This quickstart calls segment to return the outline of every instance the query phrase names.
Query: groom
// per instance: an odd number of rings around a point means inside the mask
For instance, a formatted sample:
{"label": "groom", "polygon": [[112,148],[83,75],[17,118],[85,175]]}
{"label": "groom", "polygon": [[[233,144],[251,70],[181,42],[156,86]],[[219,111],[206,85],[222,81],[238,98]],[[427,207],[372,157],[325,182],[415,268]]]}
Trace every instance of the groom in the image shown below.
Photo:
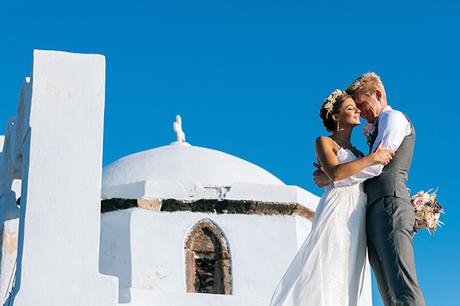
{"label": "groom", "polygon": [[[391,108],[387,103],[385,90],[379,76],[373,72],[369,72],[356,79],[346,90],[353,98],[363,117],[368,123],[372,124],[373,129],[368,138],[371,153],[375,151],[379,143],[383,140],[383,147],[395,151],[394,159],[386,166],[376,164],[368,167],[350,178],[352,182],[364,182],[364,190],[368,197],[366,221],[369,260],[376,276],[380,292],[385,305],[423,306],[425,303],[418,282],[415,268],[412,239],[415,225],[415,219],[414,210],[410,202],[410,195],[407,189],[406,184],[413,155],[415,139],[415,131],[413,125],[404,114]],[[314,180],[319,185],[324,185],[326,177],[318,170],[314,175]],[[339,187],[342,182],[334,182],[335,187]]]}

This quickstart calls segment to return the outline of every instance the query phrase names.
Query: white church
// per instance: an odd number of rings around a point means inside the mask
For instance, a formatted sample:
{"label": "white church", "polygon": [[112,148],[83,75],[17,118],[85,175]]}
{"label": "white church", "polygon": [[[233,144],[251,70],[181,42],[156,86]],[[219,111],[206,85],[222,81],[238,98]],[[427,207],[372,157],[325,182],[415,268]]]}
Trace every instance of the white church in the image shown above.
{"label": "white church", "polygon": [[[180,117],[172,121],[170,144],[129,155],[102,168],[105,91],[105,57],[97,55],[35,50],[33,56],[32,76],[25,78],[20,90],[18,112],[6,124],[5,136],[0,136],[0,218],[1,222],[0,297],[2,305],[33,306],[268,306],[273,291],[308,234],[319,197],[299,187],[286,185],[278,178],[252,163],[231,155],[205,147],[194,146]],[[368,268],[360,306],[372,305],[370,273]]]}

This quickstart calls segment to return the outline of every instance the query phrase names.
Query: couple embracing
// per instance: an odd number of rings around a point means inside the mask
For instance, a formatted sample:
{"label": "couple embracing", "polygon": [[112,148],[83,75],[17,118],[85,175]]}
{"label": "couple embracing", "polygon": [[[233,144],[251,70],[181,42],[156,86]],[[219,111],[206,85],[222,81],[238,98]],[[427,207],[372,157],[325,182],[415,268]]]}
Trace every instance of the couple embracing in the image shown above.
{"label": "couple embracing", "polygon": [[[358,306],[363,281],[367,250],[369,261],[376,277],[382,298],[386,306],[421,306],[425,305],[416,274],[412,240],[415,229],[415,215],[406,184],[414,150],[415,131],[411,122],[402,112],[392,109],[387,103],[385,90],[379,76],[370,71],[357,79],[343,92],[337,89],[324,102],[319,113],[325,127],[332,135],[318,137],[315,144],[318,170],[314,174],[315,183],[325,189],[317,208],[310,233],[277,287],[271,301],[271,306]],[[360,116],[368,122],[365,128],[369,150],[367,157],[349,142],[353,128],[360,125]]]}

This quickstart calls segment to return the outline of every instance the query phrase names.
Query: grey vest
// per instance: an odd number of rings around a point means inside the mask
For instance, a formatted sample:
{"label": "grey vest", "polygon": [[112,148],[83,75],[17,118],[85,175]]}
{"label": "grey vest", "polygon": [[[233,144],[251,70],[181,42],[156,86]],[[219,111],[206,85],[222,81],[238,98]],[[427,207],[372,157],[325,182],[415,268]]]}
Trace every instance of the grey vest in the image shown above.
{"label": "grey vest", "polygon": [[[388,165],[383,168],[381,175],[370,179],[364,182],[364,190],[368,197],[368,205],[370,205],[381,197],[389,196],[393,196],[406,199],[410,199],[410,195],[406,185],[408,178],[408,174],[412,160],[415,141],[415,129],[411,123],[411,134],[405,137],[400,146],[396,151],[392,161]],[[375,133],[372,138],[370,146],[372,148],[378,133]]]}

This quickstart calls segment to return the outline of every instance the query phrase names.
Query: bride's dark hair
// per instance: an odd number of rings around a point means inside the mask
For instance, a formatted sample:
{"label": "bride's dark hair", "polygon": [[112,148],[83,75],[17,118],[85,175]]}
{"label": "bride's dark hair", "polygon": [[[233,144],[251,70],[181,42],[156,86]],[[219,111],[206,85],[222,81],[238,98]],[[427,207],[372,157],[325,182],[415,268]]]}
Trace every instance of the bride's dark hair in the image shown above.
{"label": "bride's dark hair", "polygon": [[347,99],[352,97],[345,92],[341,92],[341,93],[334,95],[334,93],[332,94],[324,101],[320,110],[320,116],[323,122],[324,127],[329,131],[333,132],[337,130],[337,122],[333,119],[332,115],[340,112],[340,109],[343,103]]}

